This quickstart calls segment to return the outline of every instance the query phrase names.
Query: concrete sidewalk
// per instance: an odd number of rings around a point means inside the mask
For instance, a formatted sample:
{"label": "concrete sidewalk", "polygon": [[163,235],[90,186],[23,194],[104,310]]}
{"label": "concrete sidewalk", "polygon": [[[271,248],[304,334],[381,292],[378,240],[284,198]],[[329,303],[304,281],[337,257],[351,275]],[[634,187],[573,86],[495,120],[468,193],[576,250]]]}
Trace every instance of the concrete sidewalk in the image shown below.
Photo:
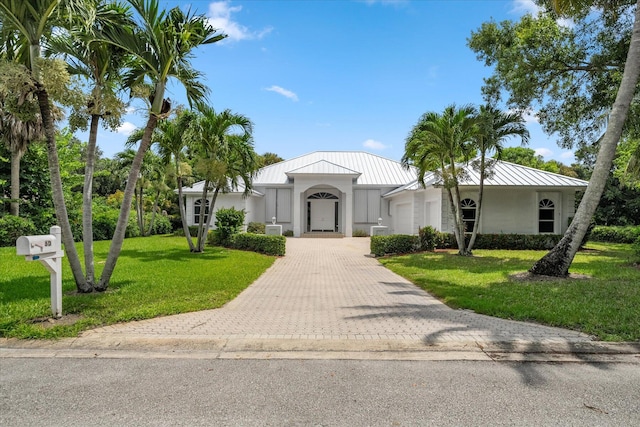
{"label": "concrete sidewalk", "polygon": [[[155,350],[216,352],[229,355],[300,353],[326,355],[329,351],[341,354],[393,353],[402,358],[428,351],[446,351],[469,352],[480,355],[494,353],[545,354],[640,353],[636,345],[609,345],[593,342],[591,337],[578,332],[528,323],[505,320],[450,308],[406,280],[383,267],[376,259],[366,256],[369,252],[369,238],[320,239],[290,238],[287,242],[286,256],[277,260],[258,280],[223,308],[109,326],[85,332],[78,338],[48,345],[52,349]],[[15,345],[5,343],[3,347]]]}

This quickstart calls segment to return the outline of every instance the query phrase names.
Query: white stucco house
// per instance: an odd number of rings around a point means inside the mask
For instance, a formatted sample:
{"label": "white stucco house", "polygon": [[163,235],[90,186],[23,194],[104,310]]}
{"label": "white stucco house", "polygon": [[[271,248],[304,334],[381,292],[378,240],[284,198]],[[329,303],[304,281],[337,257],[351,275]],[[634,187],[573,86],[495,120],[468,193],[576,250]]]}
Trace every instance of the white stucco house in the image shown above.
{"label": "white stucco house", "polygon": [[[419,185],[415,168],[405,169],[399,162],[364,152],[317,151],[262,168],[255,177],[251,194],[244,198],[241,191],[219,195],[213,210],[232,207],[246,211],[246,223],[253,222],[271,223],[274,216],[284,230],[291,230],[296,237],[319,233],[333,233],[350,237],[356,229],[369,232],[371,226],[377,225],[379,217],[392,234],[417,234],[418,228],[429,225],[440,231],[451,232],[453,223],[446,190],[439,187],[435,173],[425,176],[426,189]],[[493,176],[485,180],[483,208],[479,226],[479,233],[563,234],[574,212],[576,192],[587,187],[586,181],[505,162],[499,161],[495,163]],[[461,196],[465,221],[471,227],[475,220],[479,175],[468,166],[468,178],[461,186]],[[186,200],[186,213],[190,226],[198,223],[200,214],[205,212],[201,198],[203,181],[182,189]]]}

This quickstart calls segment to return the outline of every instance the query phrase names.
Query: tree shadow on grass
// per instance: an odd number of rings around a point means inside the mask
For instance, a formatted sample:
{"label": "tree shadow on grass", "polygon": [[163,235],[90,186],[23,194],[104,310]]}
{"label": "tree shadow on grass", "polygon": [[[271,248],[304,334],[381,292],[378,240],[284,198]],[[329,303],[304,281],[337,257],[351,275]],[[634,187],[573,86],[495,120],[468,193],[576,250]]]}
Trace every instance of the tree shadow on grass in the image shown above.
{"label": "tree shadow on grass", "polygon": [[[41,277],[28,276],[0,282],[0,294],[2,297],[1,302],[6,304],[15,303],[21,301],[38,301],[44,299],[50,300],[50,278],[44,275]],[[73,280],[65,280],[63,283],[62,293],[63,299],[63,311],[65,307],[65,302],[71,298],[104,295],[134,283],[132,280],[118,280],[112,282],[106,292],[79,293]]]}
{"label": "tree shadow on grass", "polygon": [[166,249],[141,250],[127,249],[123,249],[119,256],[134,259],[143,262],[156,262],[163,259],[174,261],[191,261],[195,259],[200,260],[212,260],[228,258],[229,255],[227,251],[214,249],[200,253],[193,253],[183,249],[175,248],[170,248]]}

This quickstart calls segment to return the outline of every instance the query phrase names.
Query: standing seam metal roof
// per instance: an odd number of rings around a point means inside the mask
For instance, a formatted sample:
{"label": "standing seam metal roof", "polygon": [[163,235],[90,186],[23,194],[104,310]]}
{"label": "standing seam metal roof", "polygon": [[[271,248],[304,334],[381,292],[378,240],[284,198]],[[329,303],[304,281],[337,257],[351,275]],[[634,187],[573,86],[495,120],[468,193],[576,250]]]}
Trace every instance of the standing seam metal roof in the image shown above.
{"label": "standing seam metal roof", "polygon": [[[589,182],[583,180],[507,162],[498,160],[494,163],[492,176],[484,181],[484,186],[509,187],[519,186],[542,187],[556,187],[575,188],[586,187]],[[467,179],[459,183],[464,186],[479,186],[480,180],[480,176],[478,172],[474,170],[470,164],[462,165],[467,174]],[[422,188],[416,179],[405,185],[389,192],[384,195],[387,197],[405,191],[413,191]],[[439,182],[434,172],[430,172],[425,175],[424,180],[426,186],[436,185]]]}
{"label": "standing seam metal roof", "polygon": [[285,184],[289,183],[287,172],[293,172],[322,161],[333,164],[338,167],[362,174],[357,178],[356,185],[402,186],[415,179],[415,168],[405,169],[399,162],[364,152],[318,151],[264,167],[258,173],[253,182],[254,186],[264,186],[276,184]]}

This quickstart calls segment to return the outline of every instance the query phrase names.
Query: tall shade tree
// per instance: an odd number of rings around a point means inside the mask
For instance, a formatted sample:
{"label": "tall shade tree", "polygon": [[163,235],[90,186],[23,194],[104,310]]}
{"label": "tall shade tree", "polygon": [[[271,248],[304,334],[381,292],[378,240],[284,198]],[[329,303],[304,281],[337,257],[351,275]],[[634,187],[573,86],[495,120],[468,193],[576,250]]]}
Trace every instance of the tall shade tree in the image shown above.
{"label": "tall shade tree", "polygon": [[205,17],[183,12],[178,7],[168,11],[160,10],[158,0],[128,0],[134,11],[138,14],[137,27],[107,27],[103,29],[104,39],[130,53],[135,58],[130,69],[125,76],[125,84],[131,88],[149,87],[148,98],[150,102],[148,119],[128,177],[121,209],[116,227],[102,274],[96,289],[100,291],[106,290],[114,270],[122,247],[134,192],[144,156],[151,144],[153,132],[159,120],[166,118],[171,109],[170,101],[164,98],[166,85],[169,79],[173,78],[183,85],[190,103],[203,101],[207,90],[199,79],[201,74],[193,69],[189,61],[194,49],[202,45],[216,42],[225,38],[225,34],[220,34],[210,25]]}
{"label": "tall shade tree", "polygon": [[[640,72],[640,0],[635,5],[634,23],[623,74],[614,103],[609,114],[606,130],[599,142],[599,148],[595,166],[587,188],[571,224],[558,244],[547,254],[533,265],[529,272],[534,274],[564,277],[568,275],[569,269],[587,231],[592,217],[596,210],[606,184],[615,155],[617,146],[622,136],[630,107],[637,91],[637,85]],[[583,12],[592,5],[599,5],[598,1],[581,1],[557,0],[556,5],[561,12],[574,13]]]}
{"label": "tall shade tree", "polygon": [[89,293],[94,289],[95,277],[93,242],[93,218],[92,209],[93,181],[96,162],[97,138],[99,126],[101,119],[104,127],[115,130],[120,123],[125,106],[117,94],[121,81],[121,77],[127,58],[125,52],[112,44],[94,38],[104,26],[133,26],[128,8],[117,3],[111,3],[101,0],[96,7],[93,25],[89,27],[76,27],[49,40],[47,54],[63,57],[68,64],[70,74],[82,77],[90,85],[89,92],[84,103],[72,112],[70,120],[73,129],[78,127],[86,129],[87,119],[89,123],[88,145],[86,151],[82,211],[82,227],[86,284],[81,290]]}
{"label": "tall shade tree", "polygon": [[[219,193],[239,188],[241,183],[245,194],[249,194],[251,190],[253,177],[259,166],[258,157],[253,148],[251,136],[253,129],[253,125],[247,117],[232,112],[228,109],[218,114],[213,108],[206,106],[200,106],[201,114],[190,129],[190,137],[192,141],[192,147],[197,156],[196,169],[205,179],[201,201],[201,214],[199,218],[196,251],[203,252],[214,211],[216,200]],[[212,197],[208,203],[209,191],[213,192]],[[206,216],[207,206],[209,214]]]}
{"label": "tall shade tree", "polygon": [[[534,107],[545,131],[559,133],[561,145],[567,147],[597,144],[599,149],[593,172],[585,194],[570,226],[557,246],[530,269],[531,273],[565,277],[587,230],[606,184],[618,142],[625,133],[639,126],[640,99],[636,95],[638,91],[638,73],[640,69],[640,1],[632,0],[535,0],[548,10],[535,16],[527,15],[518,22],[486,23],[469,38],[469,45],[487,65],[495,65],[494,74],[486,80],[483,90],[489,98],[499,99],[504,90],[509,93],[508,106],[523,109]],[[556,22],[559,17],[573,18],[573,26],[563,26]],[[556,9],[549,8],[555,3]]]}
{"label": "tall shade tree", "polygon": [[479,225],[481,218],[485,179],[491,176],[492,172],[493,160],[486,157],[493,152],[499,158],[505,142],[512,137],[520,137],[522,144],[527,144],[530,136],[521,114],[513,112],[505,112],[489,105],[484,105],[480,107],[478,117],[478,132],[475,138],[475,145],[480,155],[472,164],[479,174],[479,184],[478,199],[476,211],[476,216],[471,237],[467,249],[470,253],[472,251],[477,235]]}
{"label": "tall shade tree", "polygon": [[476,107],[466,105],[459,108],[454,105],[449,105],[442,114],[434,112],[425,113],[411,131],[405,143],[405,153],[402,159],[402,163],[405,167],[414,166],[418,169],[418,182],[425,187],[425,176],[433,171],[435,177],[445,189],[449,198],[451,213],[454,220],[454,233],[458,246],[458,254],[468,256],[472,252],[467,248],[465,236],[465,224],[461,204],[459,182],[465,179],[464,170],[457,162],[468,161],[474,150],[474,141],[479,131]]}
{"label": "tall shade tree", "polygon": [[0,33],[13,32],[22,47],[18,49],[21,53],[19,58],[28,70],[28,84],[32,85],[37,98],[47,146],[47,153],[53,200],[58,224],[61,228],[66,254],[77,286],[82,291],[85,286],[81,263],[75,246],[64,197],[55,137],[55,130],[50,96],[45,81],[56,76],[46,75],[49,70],[42,67],[41,43],[50,38],[55,27],[69,26],[71,17],[76,17],[85,22],[91,21],[87,13],[92,10],[92,4],[86,0],[0,0],[0,19],[4,28]]}

